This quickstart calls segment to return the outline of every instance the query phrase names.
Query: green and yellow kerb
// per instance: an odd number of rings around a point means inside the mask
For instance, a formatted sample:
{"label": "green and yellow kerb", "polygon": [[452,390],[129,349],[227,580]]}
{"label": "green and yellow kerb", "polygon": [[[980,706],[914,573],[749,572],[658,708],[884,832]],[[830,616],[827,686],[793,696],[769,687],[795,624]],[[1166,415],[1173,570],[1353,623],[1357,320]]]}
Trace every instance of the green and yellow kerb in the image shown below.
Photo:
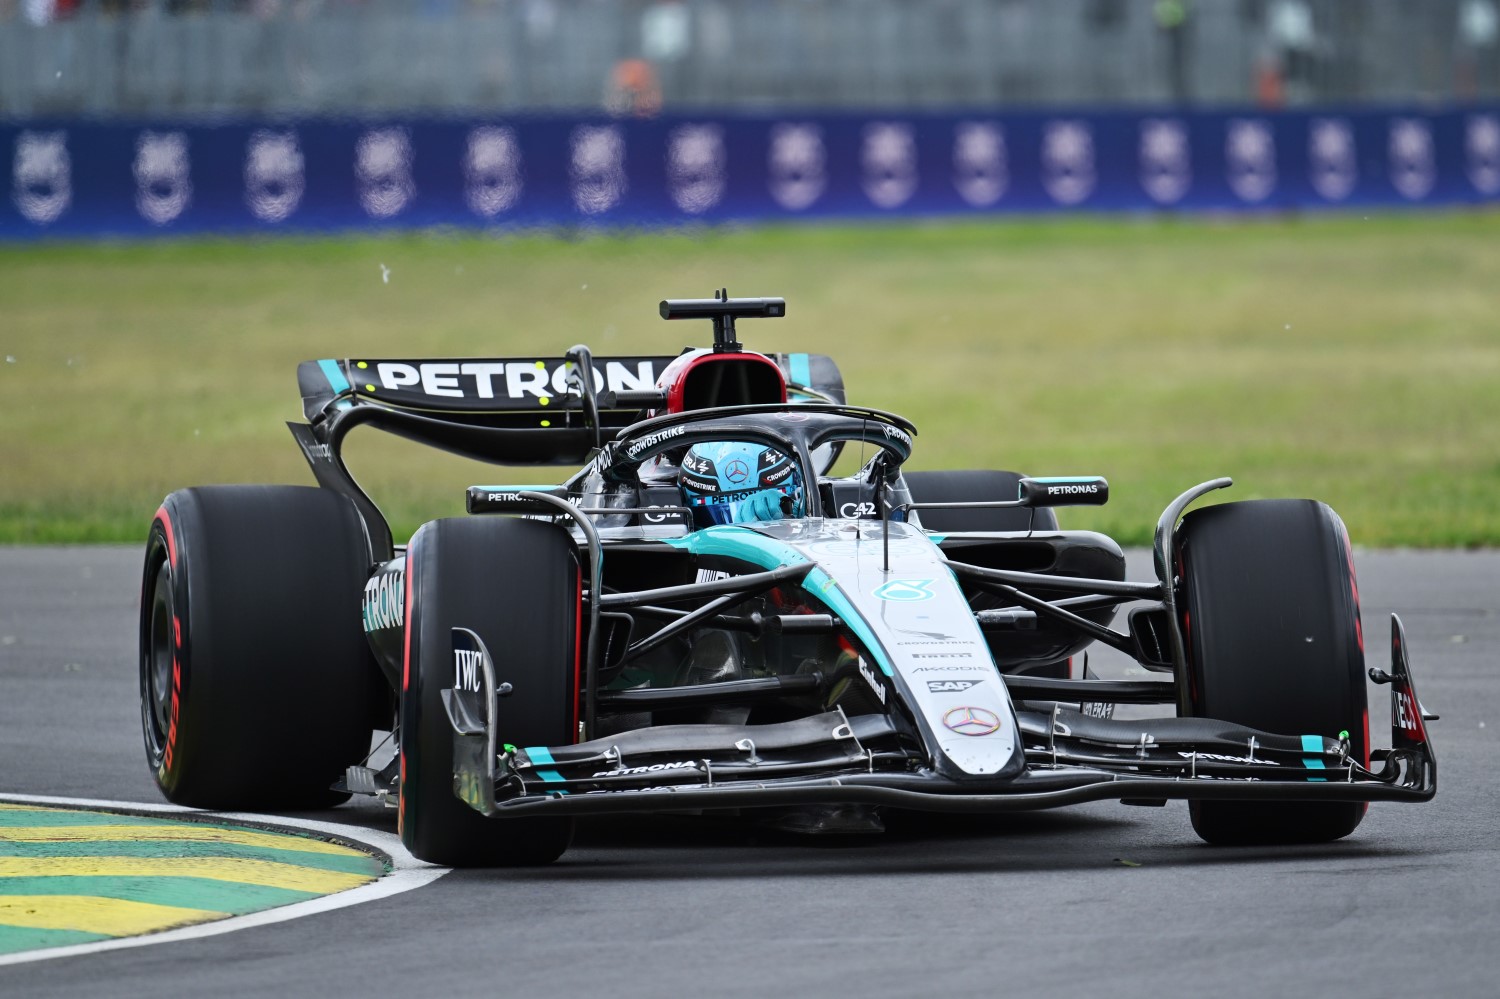
{"label": "green and yellow kerb", "polygon": [[388,871],[386,862],[366,852],[306,836],[222,824],[49,807],[0,803],[0,954],[141,935],[256,912],[347,890],[376,880]]}

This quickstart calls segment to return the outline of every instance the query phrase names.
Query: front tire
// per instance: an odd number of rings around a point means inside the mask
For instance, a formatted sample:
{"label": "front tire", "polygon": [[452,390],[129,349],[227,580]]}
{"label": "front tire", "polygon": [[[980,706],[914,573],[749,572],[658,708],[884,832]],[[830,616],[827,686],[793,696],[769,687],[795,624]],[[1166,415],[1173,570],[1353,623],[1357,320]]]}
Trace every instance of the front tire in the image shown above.
{"label": "front tire", "polygon": [[[1327,505],[1309,500],[1264,500],[1219,505],[1187,513],[1180,528],[1180,607],[1189,668],[1187,708],[1192,715],[1224,720],[1279,734],[1333,736],[1348,732],[1354,758],[1369,765],[1367,698],[1357,588],[1347,535],[1340,519]],[[1351,834],[1364,815],[1363,803],[1192,801],[1189,814],[1199,837],[1213,844],[1242,845],[1328,842]]]}
{"label": "front tire", "polygon": [[455,867],[523,866],[550,863],[565,851],[574,833],[571,818],[488,819],[454,795],[453,732],[441,699],[441,689],[454,687],[452,628],[465,627],[479,634],[494,659],[498,681],[512,684],[512,693],[498,700],[498,741],[520,747],[569,745],[576,740],[580,643],[580,573],[572,541],[562,528],[532,520],[491,517],[441,520],[424,525],[412,539],[407,554],[405,663],[401,707],[401,765],[400,830],[404,845],[420,860]]}
{"label": "front tire", "polygon": [[144,567],[140,627],[141,714],[147,759],[161,792],[173,803],[202,808],[265,810],[327,807],[348,797],[328,789],[348,765],[359,762],[369,750],[372,714],[385,693],[360,623],[361,596],[369,561],[363,526],[352,503],[337,494],[308,487],[246,485],[193,488],[171,493],[152,520]]}

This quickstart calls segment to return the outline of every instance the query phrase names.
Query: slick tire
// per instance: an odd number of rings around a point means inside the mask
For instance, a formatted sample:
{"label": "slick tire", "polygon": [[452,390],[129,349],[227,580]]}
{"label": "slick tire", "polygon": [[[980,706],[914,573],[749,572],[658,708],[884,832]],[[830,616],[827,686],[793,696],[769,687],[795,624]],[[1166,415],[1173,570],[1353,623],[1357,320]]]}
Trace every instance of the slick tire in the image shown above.
{"label": "slick tire", "polygon": [[363,526],[350,501],[320,488],[237,484],[187,489],[169,494],[152,520],[145,557],[140,618],[140,684],[142,721],[147,761],[164,796],[176,804],[215,809],[276,810],[326,807],[346,799],[329,786],[368,753],[374,712],[386,691],[361,629],[361,600],[369,559]]}
{"label": "slick tire", "polygon": [[[1310,500],[1266,500],[1224,504],[1187,513],[1179,532],[1179,605],[1187,654],[1188,714],[1228,721],[1279,734],[1314,734],[1333,737],[1348,731],[1354,758],[1369,765],[1367,698],[1357,586],[1345,527],[1329,506]],[[1227,845],[1318,843],[1339,839],[1353,832],[1366,811],[1363,803],[1192,801],[1189,809],[1194,830],[1208,843]]]}
{"label": "slick tire", "polygon": [[547,864],[558,858],[572,841],[573,820],[561,818],[487,819],[454,794],[453,733],[440,693],[455,684],[451,629],[462,626],[478,633],[495,662],[498,682],[511,683],[512,693],[498,700],[498,741],[521,747],[566,745],[576,742],[580,640],[581,576],[572,541],[560,527],[533,520],[491,517],[438,520],[422,526],[408,547],[404,681],[401,702],[401,760],[400,833],[406,848],[420,860],[452,867],[497,867]]}
{"label": "slick tire", "polygon": [[[1009,500],[1017,499],[1020,474],[1008,471],[992,470],[939,470],[906,472],[903,476],[914,502],[971,502]],[[924,529],[943,533],[967,531],[1025,531],[1052,532],[1058,530],[1058,521],[1052,508],[996,509],[938,509],[917,511]]]}

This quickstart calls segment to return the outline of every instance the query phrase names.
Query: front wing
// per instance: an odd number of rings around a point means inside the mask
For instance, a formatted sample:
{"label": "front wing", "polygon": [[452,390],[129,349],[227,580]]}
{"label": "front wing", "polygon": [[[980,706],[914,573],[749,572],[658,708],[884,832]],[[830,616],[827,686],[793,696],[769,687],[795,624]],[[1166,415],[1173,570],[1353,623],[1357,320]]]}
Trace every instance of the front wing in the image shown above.
{"label": "front wing", "polygon": [[[1167,800],[1426,801],[1436,793],[1437,767],[1424,722],[1436,717],[1423,711],[1413,686],[1402,624],[1392,615],[1391,671],[1370,670],[1372,680],[1392,687],[1392,749],[1373,751],[1371,767],[1352,757],[1349,735],[1280,735],[1201,718],[1101,719],[1059,704],[1015,711],[1026,755],[1026,769],[1017,777],[952,779],[934,772],[886,715],[846,716],[841,709],[785,723],[753,726],[689,725],[649,728],[562,747],[518,747],[496,743],[492,687],[477,693],[446,692],[455,741],[455,793],[478,811],[492,817],[670,811],[811,804],[860,803],[934,812],[989,813],[1043,809],[1102,799],[1156,805]],[[492,684],[493,666],[486,662],[485,683]]]}

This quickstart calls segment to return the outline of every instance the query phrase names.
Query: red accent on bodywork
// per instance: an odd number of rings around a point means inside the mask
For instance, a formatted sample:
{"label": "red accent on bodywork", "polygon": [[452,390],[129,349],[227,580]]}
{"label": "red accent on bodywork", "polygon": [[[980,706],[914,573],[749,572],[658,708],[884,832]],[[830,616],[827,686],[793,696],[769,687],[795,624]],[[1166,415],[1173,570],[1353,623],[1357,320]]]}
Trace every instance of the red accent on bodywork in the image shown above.
{"label": "red accent on bodywork", "polygon": [[659,383],[667,398],[666,412],[679,413],[684,411],[684,394],[689,373],[702,366],[714,363],[747,363],[768,365],[774,372],[781,389],[779,402],[786,402],[785,377],[779,366],[765,356],[754,352],[703,352],[685,355],[674,360],[663,373]]}

